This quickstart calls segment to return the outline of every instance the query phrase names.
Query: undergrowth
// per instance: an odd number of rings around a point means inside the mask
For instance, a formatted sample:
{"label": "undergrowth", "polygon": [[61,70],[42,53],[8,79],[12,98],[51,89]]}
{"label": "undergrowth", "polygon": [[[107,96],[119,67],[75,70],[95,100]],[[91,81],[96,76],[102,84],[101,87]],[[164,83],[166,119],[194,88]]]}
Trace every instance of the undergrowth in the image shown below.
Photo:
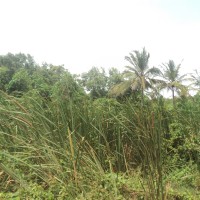
{"label": "undergrowth", "polygon": [[55,97],[50,101],[45,101],[37,94],[17,98],[1,93],[0,117],[0,177],[1,199],[101,199],[113,200],[118,199],[181,199],[198,199],[200,187],[199,171],[199,125],[199,118],[195,115],[184,115],[185,111],[190,112],[196,111],[200,107],[192,108],[186,104],[175,111],[168,108],[162,99],[153,102],[146,100],[142,103],[129,100],[122,102],[112,99],[100,99],[92,101],[88,98],[70,97],[72,98]]}

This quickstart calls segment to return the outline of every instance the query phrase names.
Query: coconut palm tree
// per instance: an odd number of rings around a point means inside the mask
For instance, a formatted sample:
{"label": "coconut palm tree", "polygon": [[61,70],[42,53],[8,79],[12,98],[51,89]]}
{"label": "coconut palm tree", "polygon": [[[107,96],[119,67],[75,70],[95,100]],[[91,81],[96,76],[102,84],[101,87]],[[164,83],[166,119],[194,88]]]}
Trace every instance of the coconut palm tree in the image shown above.
{"label": "coconut palm tree", "polygon": [[195,74],[191,74],[191,78],[192,84],[193,85],[197,88],[198,88],[199,91],[200,87],[200,75],[198,71],[196,70],[195,69]]}
{"label": "coconut palm tree", "polygon": [[124,81],[116,85],[111,89],[110,94],[115,94],[116,96],[122,94],[124,94],[127,90],[132,89],[130,90],[135,91],[137,90],[141,91],[142,97],[142,101],[144,97],[144,90],[148,88],[152,88],[153,83],[155,83],[157,79],[154,79],[155,75],[159,75],[160,74],[160,70],[159,69],[155,67],[149,68],[148,62],[149,63],[150,54],[148,54],[144,47],[141,52],[137,51],[136,50],[131,53],[129,53],[129,56],[126,56],[125,59],[127,61],[132,65],[128,66],[125,66],[126,70],[123,73],[124,77]]}
{"label": "coconut palm tree", "polygon": [[186,74],[182,75],[180,75],[180,70],[181,64],[176,65],[173,60],[169,60],[169,62],[165,64],[162,65],[163,72],[162,73],[162,77],[164,80],[162,83],[161,89],[162,88],[166,88],[172,92],[173,105],[175,105],[175,92],[176,92],[181,95],[186,95],[188,91],[186,86],[184,84],[183,86],[183,81],[187,80],[186,78]]}

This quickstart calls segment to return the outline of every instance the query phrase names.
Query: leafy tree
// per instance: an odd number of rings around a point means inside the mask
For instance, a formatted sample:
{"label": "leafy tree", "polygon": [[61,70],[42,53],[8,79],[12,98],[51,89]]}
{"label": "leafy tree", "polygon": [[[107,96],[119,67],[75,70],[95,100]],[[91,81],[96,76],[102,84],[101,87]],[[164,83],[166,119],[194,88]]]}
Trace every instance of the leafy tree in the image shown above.
{"label": "leafy tree", "polygon": [[36,89],[40,94],[40,95],[46,99],[49,99],[52,93],[52,89],[56,83],[60,81],[65,74],[69,72],[62,66],[56,66],[51,64],[43,63],[43,65],[35,70],[35,71],[32,75],[32,85],[33,89]]}
{"label": "leafy tree", "polygon": [[81,81],[80,81],[83,86],[86,90],[90,92],[91,97],[94,99],[102,97],[105,97],[107,94],[107,77],[104,69],[102,68],[93,67],[93,68],[88,71],[87,73],[83,73],[81,76]]}
{"label": "leafy tree", "polygon": [[51,84],[54,84],[58,81],[62,79],[62,78],[66,73],[69,74],[69,72],[61,65],[56,66],[51,64],[48,66],[49,82],[50,80]]}
{"label": "leafy tree", "polygon": [[9,53],[6,55],[0,56],[0,66],[6,66],[8,67],[10,71],[14,73],[17,70],[22,69],[20,68],[26,69],[30,71],[31,71],[38,67],[38,66],[35,62],[32,56],[28,54],[26,55],[22,53],[14,54]]}
{"label": "leafy tree", "polygon": [[73,76],[67,71],[63,74],[63,75],[61,79],[55,83],[52,89],[52,96],[56,98],[55,99],[59,97],[63,100],[79,99],[79,96],[83,96],[85,94],[83,88],[80,87]]}
{"label": "leafy tree", "polygon": [[150,54],[146,52],[145,48],[143,48],[142,52],[136,51],[136,50],[129,54],[129,56],[126,56],[125,59],[126,60],[132,65],[130,66],[126,66],[126,69],[123,74],[124,74],[124,81],[118,84],[112,88],[110,94],[116,94],[116,96],[123,94],[129,90],[131,89],[133,91],[139,90],[140,91],[142,95],[142,100],[143,98],[145,89],[150,88],[152,88],[152,84],[156,82],[156,79],[154,79],[154,76],[159,74],[160,70],[159,69],[154,67],[150,68],[149,67],[148,63],[149,63]]}
{"label": "leafy tree", "polygon": [[22,69],[26,70],[29,75],[31,75],[38,67],[33,58],[33,57],[28,54],[27,55],[20,53],[13,55],[15,54],[7,53],[9,54],[0,56],[0,89],[4,91],[6,91],[6,86],[12,79],[13,75],[17,72]]}
{"label": "leafy tree", "polygon": [[108,71],[109,74],[107,82],[108,80],[108,89],[110,89],[115,85],[120,83],[124,81],[124,79],[121,72],[116,68],[112,67],[114,68],[109,69],[109,73]]}
{"label": "leafy tree", "polygon": [[43,75],[46,73],[44,69],[41,68],[39,69],[33,73],[32,78],[32,88],[37,91],[38,91],[39,94],[46,99],[50,98],[51,93],[51,89],[52,85],[50,84],[48,79],[45,79],[47,78]]}
{"label": "leafy tree", "polygon": [[162,82],[162,84],[161,88],[166,88],[172,92],[173,105],[175,105],[175,92],[176,92],[181,95],[186,95],[187,93],[187,87],[183,85],[183,81],[186,80],[186,74],[182,75],[180,75],[180,70],[181,64],[177,65],[175,64],[173,60],[169,60],[169,62],[165,64],[163,64],[163,69],[162,76],[164,80],[164,82]]}
{"label": "leafy tree", "polygon": [[7,90],[9,94],[13,93],[13,94],[15,93],[19,95],[19,93],[27,92],[27,91],[31,89],[31,82],[32,82],[29,75],[28,76],[27,70],[23,69],[21,69],[21,70],[15,73],[12,79],[7,86]]}
{"label": "leafy tree", "polygon": [[0,69],[0,90],[6,91],[6,85],[10,80],[9,70],[8,67],[4,66],[1,66]]}

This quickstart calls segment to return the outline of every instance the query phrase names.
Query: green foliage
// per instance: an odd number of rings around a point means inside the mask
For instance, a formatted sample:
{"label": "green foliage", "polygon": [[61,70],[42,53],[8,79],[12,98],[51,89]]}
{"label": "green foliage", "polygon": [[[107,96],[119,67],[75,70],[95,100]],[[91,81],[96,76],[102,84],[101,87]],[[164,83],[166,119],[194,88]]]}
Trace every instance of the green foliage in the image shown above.
{"label": "green foliage", "polygon": [[66,72],[62,76],[59,81],[56,82],[52,89],[52,97],[54,98],[58,97],[62,98],[62,100],[66,99],[67,100],[73,99],[77,98],[77,99],[84,95],[84,92],[82,88],[77,84],[75,80],[70,73]]}
{"label": "green foliage", "polygon": [[9,71],[8,67],[2,66],[0,68],[0,90],[6,91],[6,85],[9,81],[10,79],[9,75]]}
{"label": "green foliage", "polygon": [[170,61],[166,64],[163,64],[163,68],[162,77],[165,81],[161,83],[161,88],[166,88],[169,90],[171,90],[172,94],[173,103],[175,106],[175,92],[179,94],[181,96],[187,96],[188,94],[188,90],[186,86],[182,84],[185,79],[186,75],[180,75],[180,70],[181,64],[177,65],[175,64],[173,60],[168,60]]}
{"label": "green foliage", "polygon": [[[199,158],[200,152],[200,95],[176,99],[176,107],[173,107],[171,101],[157,95],[152,100],[145,94],[140,94],[145,82],[143,78],[150,80],[151,76],[157,69],[148,67],[149,54],[143,49],[142,53],[135,51],[128,59],[133,65],[133,70],[129,71],[133,79],[124,79],[121,73],[113,67],[107,76],[104,69],[93,68],[87,73],[83,74],[80,81],[61,66],[47,65],[37,66],[31,57],[23,55],[7,55],[7,57],[0,57],[0,83],[3,91],[7,89],[7,93],[1,91],[0,98],[0,179],[0,185],[1,191],[0,198],[5,199],[91,199],[178,199],[199,199],[200,178],[199,180],[200,162]],[[136,95],[130,95],[120,99],[114,99],[106,97],[109,88],[115,88],[120,95],[125,91],[128,81],[137,80],[142,81]],[[91,98],[86,95],[81,83],[90,92]]]}
{"label": "green foliage", "polygon": [[199,199],[200,195],[199,191],[198,193],[199,183],[199,179],[200,175],[197,169],[197,166],[191,163],[190,163],[186,165],[183,164],[180,168],[173,169],[166,177],[165,182],[167,182],[168,186],[169,194],[168,196],[172,198],[168,198],[171,199],[177,198],[185,200]]}
{"label": "green foliage", "polygon": [[192,85],[193,85],[198,89],[196,90],[200,89],[200,76],[198,71],[196,70],[195,69],[195,74],[191,74]]}
{"label": "green foliage", "polygon": [[19,93],[24,93],[30,90],[31,88],[32,81],[31,80],[29,75],[26,70],[22,69],[17,72],[16,72],[12,78],[12,80],[8,83],[7,88],[7,92],[10,94],[18,92]]}
{"label": "green foliage", "polygon": [[119,70],[115,68],[110,68],[112,69],[109,69],[108,85],[108,89],[110,89],[114,86],[124,81],[124,79],[122,73],[121,74]]}
{"label": "green foliage", "polygon": [[6,91],[6,86],[12,79],[15,73],[18,73],[19,70],[26,71],[27,71],[28,74],[32,74],[38,67],[33,58],[28,54],[26,55],[21,53],[17,54],[13,55],[15,54],[8,53],[8,54],[4,56],[0,56],[0,89],[4,91]]}
{"label": "green foliage", "polygon": [[93,67],[93,68],[86,73],[83,73],[81,76],[81,81],[82,85],[86,88],[86,90],[90,92],[91,97],[94,99],[98,98],[105,97],[107,93],[107,77],[104,69],[102,68]]}
{"label": "green foliage", "polygon": [[32,78],[32,87],[33,89],[38,91],[41,96],[46,99],[48,99],[49,98],[51,94],[51,90],[52,84],[51,84],[49,79],[46,74],[48,74],[48,70],[43,68],[40,68],[38,69],[33,73]]}
{"label": "green foliage", "polygon": [[154,84],[157,80],[153,77],[160,74],[160,70],[157,67],[149,68],[148,64],[149,62],[150,54],[146,52],[145,47],[141,52],[137,51],[134,51],[124,58],[132,65],[130,66],[126,66],[126,70],[123,73],[124,77],[123,81],[118,83],[117,85],[112,88],[111,87],[110,95],[113,96],[117,96],[126,94],[127,91],[131,89],[133,91],[141,91],[143,97],[145,89],[152,88],[153,88],[153,82]]}

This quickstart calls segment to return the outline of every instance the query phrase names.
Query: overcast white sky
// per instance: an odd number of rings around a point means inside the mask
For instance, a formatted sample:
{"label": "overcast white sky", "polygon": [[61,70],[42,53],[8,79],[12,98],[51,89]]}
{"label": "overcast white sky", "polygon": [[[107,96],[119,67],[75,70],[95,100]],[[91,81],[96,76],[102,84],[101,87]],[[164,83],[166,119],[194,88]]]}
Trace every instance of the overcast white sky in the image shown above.
{"label": "overcast white sky", "polygon": [[108,68],[115,67],[122,69],[127,64],[123,59],[133,50],[141,50],[145,46],[147,50],[151,54],[150,61],[150,66],[157,66],[172,59],[178,64],[184,59],[182,64],[183,72],[189,72],[200,67],[200,0],[16,0],[0,0],[0,54],[13,53],[28,53],[32,55],[38,63],[44,62],[55,64],[64,64],[67,69],[73,73],[80,73],[89,70],[92,66]]}

